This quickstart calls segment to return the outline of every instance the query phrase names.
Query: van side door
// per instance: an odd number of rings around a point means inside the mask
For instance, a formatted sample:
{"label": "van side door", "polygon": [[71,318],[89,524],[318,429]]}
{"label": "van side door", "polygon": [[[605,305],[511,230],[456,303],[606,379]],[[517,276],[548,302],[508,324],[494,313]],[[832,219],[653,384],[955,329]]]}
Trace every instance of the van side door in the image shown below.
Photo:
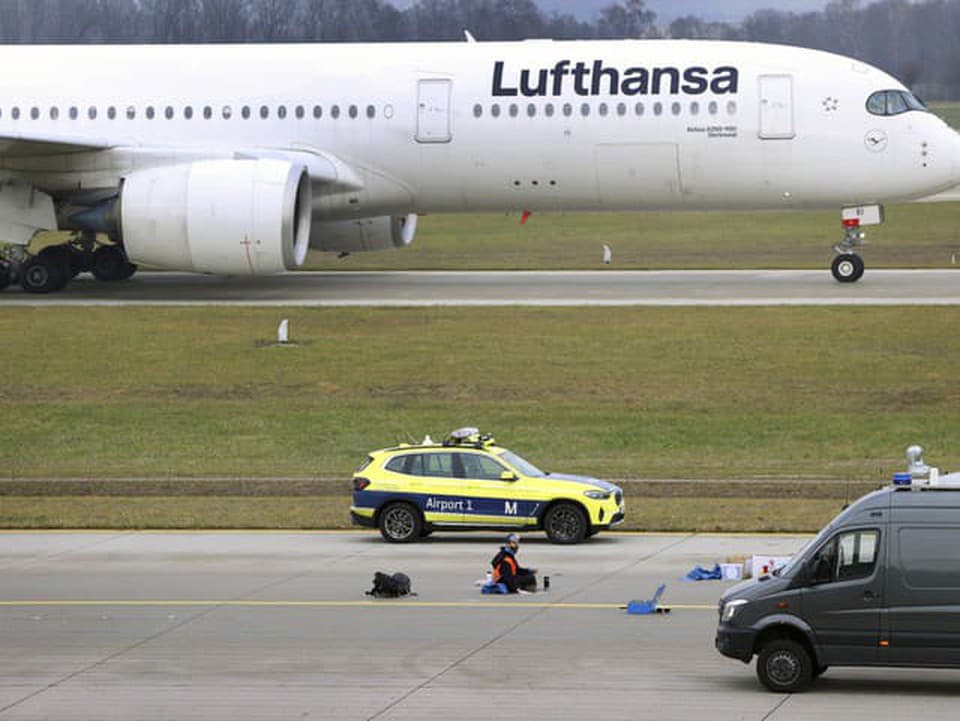
{"label": "van side door", "polygon": [[[893,525],[895,533],[891,540],[893,558],[888,583],[888,596],[890,635],[887,651],[889,663],[899,665],[940,666],[960,666],[960,530],[960,526],[943,524],[945,510],[925,513],[926,520],[933,516],[942,523],[922,523],[919,512],[912,514],[916,520]],[[953,508],[953,517],[959,516]]]}
{"label": "van side door", "polygon": [[823,665],[867,665],[876,663],[881,631],[885,567],[880,528],[844,529],[834,534],[812,555],[808,568],[808,585],[804,590],[802,601],[803,616],[814,632]]}

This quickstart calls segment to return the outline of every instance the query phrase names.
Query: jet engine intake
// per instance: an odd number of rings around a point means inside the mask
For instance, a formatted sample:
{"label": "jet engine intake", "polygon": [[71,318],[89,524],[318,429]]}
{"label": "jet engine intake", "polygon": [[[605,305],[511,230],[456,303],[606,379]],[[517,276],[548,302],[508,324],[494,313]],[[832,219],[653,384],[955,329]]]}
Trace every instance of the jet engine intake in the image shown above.
{"label": "jet engine intake", "polygon": [[347,253],[382,250],[410,245],[414,239],[417,223],[417,214],[411,214],[404,216],[385,216],[338,221],[329,221],[314,223],[311,231],[310,248],[322,251]]}
{"label": "jet engine intake", "polygon": [[120,196],[120,236],[127,255],[132,262],[166,269],[236,275],[268,274],[293,269],[301,265],[306,257],[310,235],[312,196],[309,176],[304,166],[273,159],[211,160],[135,171],[124,179]]}

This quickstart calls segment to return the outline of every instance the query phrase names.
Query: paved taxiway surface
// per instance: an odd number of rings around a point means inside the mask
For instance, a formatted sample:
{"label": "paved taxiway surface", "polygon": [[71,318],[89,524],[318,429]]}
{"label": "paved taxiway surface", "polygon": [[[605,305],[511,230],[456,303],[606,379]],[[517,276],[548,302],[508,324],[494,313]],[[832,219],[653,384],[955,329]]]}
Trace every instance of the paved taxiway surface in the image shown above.
{"label": "paved taxiway surface", "polygon": [[[390,546],[368,533],[2,533],[0,544],[0,721],[47,719],[233,719],[430,720],[487,721],[491,718],[558,720],[704,721],[944,720],[957,718],[960,671],[830,669],[810,693],[788,696],[761,691],[751,667],[719,656],[712,647],[718,597],[729,582],[683,582],[678,579],[691,567],[740,553],[791,554],[805,541],[802,537],[603,534],[579,547],[556,547],[531,534],[520,557],[552,577],[550,592],[514,597],[481,596],[472,584],[496,549],[499,535],[440,535],[413,546]],[[408,572],[419,595],[409,600],[369,602],[363,594],[376,570]],[[668,584],[664,599],[674,610],[666,616],[628,616],[618,606],[631,599],[648,597],[660,581]]]}
{"label": "paved taxiway surface", "polygon": [[531,305],[560,306],[595,305],[886,305],[893,304],[960,305],[960,270],[869,270],[862,280],[853,284],[838,284],[827,271],[604,271],[566,272],[302,272],[248,279],[173,273],[140,273],[127,283],[105,284],[80,276],[64,292],[43,296],[29,295],[14,287],[0,295],[0,304],[59,305],[107,305],[162,304],[330,306]]}

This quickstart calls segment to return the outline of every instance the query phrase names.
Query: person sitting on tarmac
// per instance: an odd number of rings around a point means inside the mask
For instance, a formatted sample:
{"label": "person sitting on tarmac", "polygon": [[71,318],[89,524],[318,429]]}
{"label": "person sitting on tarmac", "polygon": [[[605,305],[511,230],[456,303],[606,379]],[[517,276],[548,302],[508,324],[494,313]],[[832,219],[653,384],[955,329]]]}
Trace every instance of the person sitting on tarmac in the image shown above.
{"label": "person sitting on tarmac", "polygon": [[512,594],[520,591],[535,592],[537,583],[536,576],[537,569],[520,567],[515,556],[519,550],[520,538],[518,534],[512,533],[506,537],[506,543],[495,556],[492,561],[494,583],[503,583]]}

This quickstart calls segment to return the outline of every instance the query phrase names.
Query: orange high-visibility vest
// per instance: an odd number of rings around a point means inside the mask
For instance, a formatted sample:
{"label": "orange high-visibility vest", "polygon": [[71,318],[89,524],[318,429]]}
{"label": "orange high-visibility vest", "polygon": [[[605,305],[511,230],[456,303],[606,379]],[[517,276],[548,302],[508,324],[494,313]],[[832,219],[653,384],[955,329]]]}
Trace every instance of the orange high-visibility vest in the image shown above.
{"label": "orange high-visibility vest", "polygon": [[[516,576],[518,567],[515,558],[507,554],[504,554],[501,563],[508,563],[514,576]],[[493,583],[499,583],[501,579],[500,564],[496,565],[493,570]]]}

